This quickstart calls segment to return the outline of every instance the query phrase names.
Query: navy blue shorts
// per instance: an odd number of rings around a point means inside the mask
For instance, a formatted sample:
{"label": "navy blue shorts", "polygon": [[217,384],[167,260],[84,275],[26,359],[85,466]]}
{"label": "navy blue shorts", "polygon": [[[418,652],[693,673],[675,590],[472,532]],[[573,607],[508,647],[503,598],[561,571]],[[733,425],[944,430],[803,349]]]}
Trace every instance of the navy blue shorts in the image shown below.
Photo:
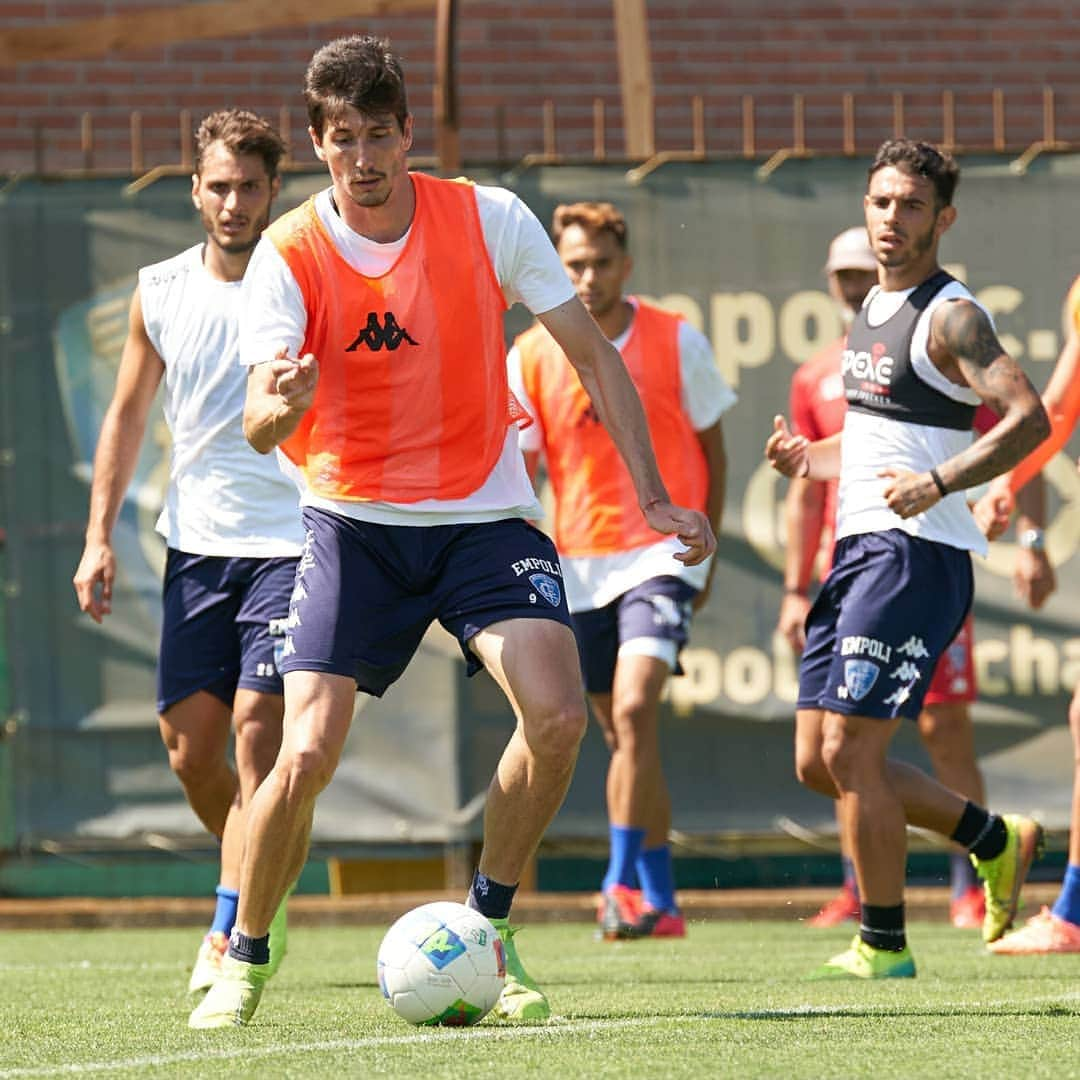
{"label": "navy blue shorts", "polygon": [[[650,579],[624,593],[605,607],[574,613],[573,618],[586,688],[591,693],[609,693],[612,689],[619,647],[625,642],[645,638],[673,642],[677,653],[687,643],[692,615],[692,601],[698,591],[681,579],[669,575]],[[682,675],[682,669],[677,659],[672,673]]]}
{"label": "navy blue shorts", "polygon": [[480,630],[502,620],[541,617],[571,626],[557,553],[551,539],[519,517],[474,524],[407,526],[371,523],[308,507],[302,513],[308,535],[298,571],[287,628],[281,672],[308,670],[354,677],[358,689],[378,697],[403,673],[434,619],[458,640],[470,675],[483,666],[467,644]]}
{"label": "navy blue shorts", "polygon": [[807,618],[806,643],[799,669],[799,708],[881,718],[917,717],[939,658],[960,629],[972,604],[973,576],[969,552],[912,536],[899,529],[846,537],[836,544],[833,568]]}
{"label": "navy blue shorts", "polygon": [[158,713],[200,690],[210,692],[231,707],[237,687],[269,694],[283,694],[282,681],[275,662],[284,645],[284,630],[298,559],[289,557],[258,558],[193,555],[168,548],[163,588],[163,617],[157,675]]}

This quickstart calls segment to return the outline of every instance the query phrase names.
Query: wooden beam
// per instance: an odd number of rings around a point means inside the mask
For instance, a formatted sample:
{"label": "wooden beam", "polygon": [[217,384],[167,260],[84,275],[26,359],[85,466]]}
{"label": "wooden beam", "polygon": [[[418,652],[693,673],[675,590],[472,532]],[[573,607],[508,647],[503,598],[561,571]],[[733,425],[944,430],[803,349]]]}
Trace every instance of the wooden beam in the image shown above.
{"label": "wooden beam", "polygon": [[461,169],[456,63],[457,0],[438,0],[436,19],[436,76],[434,88],[434,115],[436,152],[442,175],[457,175]]}
{"label": "wooden beam", "polygon": [[646,0],[612,0],[620,76],[625,150],[629,158],[649,158],[655,153],[653,86]]}
{"label": "wooden beam", "polygon": [[92,19],[63,21],[45,25],[14,27],[0,31],[0,68],[17,64],[94,57],[111,52],[156,48],[193,40],[220,39],[270,29],[356,17],[396,15],[411,11],[434,11],[437,0],[320,0],[316,5],[309,0],[265,0],[257,4],[247,0],[220,0],[216,2],[179,4],[172,7]]}

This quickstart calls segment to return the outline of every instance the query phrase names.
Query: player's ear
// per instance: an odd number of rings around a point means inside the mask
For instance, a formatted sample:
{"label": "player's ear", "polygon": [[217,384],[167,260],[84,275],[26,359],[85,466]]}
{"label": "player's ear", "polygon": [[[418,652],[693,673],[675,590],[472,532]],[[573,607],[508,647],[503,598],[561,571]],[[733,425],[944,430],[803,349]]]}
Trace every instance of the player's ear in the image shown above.
{"label": "player's ear", "polygon": [[410,150],[413,142],[413,117],[411,113],[406,115],[402,130],[403,134],[403,149],[406,151]]}
{"label": "player's ear", "polygon": [[313,146],[314,152],[318,160],[325,162],[326,156],[322,146],[321,137],[314,128],[309,126],[308,131]]}
{"label": "player's ear", "polygon": [[955,206],[949,205],[944,207],[939,211],[935,224],[936,236],[940,237],[943,233],[949,229],[956,220],[957,212]]}
{"label": "player's ear", "polygon": [[202,208],[200,192],[200,177],[198,173],[192,173],[192,189],[191,196],[193,204],[196,209],[201,211]]}

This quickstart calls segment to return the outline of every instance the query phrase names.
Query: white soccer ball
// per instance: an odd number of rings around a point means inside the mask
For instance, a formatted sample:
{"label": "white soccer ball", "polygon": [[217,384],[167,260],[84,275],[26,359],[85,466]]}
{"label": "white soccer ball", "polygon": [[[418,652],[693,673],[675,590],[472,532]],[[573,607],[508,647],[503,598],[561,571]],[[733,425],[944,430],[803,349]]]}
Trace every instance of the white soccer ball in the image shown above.
{"label": "white soccer ball", "polygon": [[380,946],[377,961],[378,982],[386,999],[401,1017],[416,1025],[468,1026],[479,1022],[497,1002],[505,981],[505,956],[500,934],[486,917],[464,904],[446,901],[426,904],[407,912],[389,928]]}

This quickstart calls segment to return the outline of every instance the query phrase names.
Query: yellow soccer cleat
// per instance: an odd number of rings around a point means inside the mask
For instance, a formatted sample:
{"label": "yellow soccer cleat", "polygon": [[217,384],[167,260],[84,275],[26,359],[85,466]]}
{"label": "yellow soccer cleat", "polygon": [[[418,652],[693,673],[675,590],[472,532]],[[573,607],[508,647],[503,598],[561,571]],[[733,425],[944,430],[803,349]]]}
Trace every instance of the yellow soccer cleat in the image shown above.
{"label": "yellow soccer cleat", "polygon": [[194,1029],[213,1029],[244,1026],[248,1024],[257,1007],[268,976],[267,965],[257,965],[238,960],[227,954],[222,963],[221,974],[200,1004],[190,1014],[188,1026]]}
{"label": "yellow soccer cleat", "polygon": [[1032,819],[1017,815],[1004,815],[1003,819],[1007,835],[1006,846],[1000,854],[992,859],[981,860],[972,854],[971,860],[984,884],[986,907],[982,930],[983,940],[988,943],[998,940],[1011,927],[1019,906],[1021,889],[1034,860],[1042,856],[1044,840],[1042,825]]}
{"label": "yellow soccer cleat", "polygon": [[517,953],[513,938],[518,931],[510,926],[507,918],[490,920],[499,933],[504,946],[506,974],[504,986],[499,998],[492,1011],[492,1016],[498,1019],[516,1021],[534,1021],[545,1020],[550,1017],[550,1006],[546,997],[525,970]]}
{"label": "yellow soccer cleat", "polygon": [[833,957],[813,973],[810,978],[816,980],[857,978],[862,979],[913,978],[916,974],[914,960],[907,946],[899,952],[874,948],[864,942],[857,934],[849,949]]}

